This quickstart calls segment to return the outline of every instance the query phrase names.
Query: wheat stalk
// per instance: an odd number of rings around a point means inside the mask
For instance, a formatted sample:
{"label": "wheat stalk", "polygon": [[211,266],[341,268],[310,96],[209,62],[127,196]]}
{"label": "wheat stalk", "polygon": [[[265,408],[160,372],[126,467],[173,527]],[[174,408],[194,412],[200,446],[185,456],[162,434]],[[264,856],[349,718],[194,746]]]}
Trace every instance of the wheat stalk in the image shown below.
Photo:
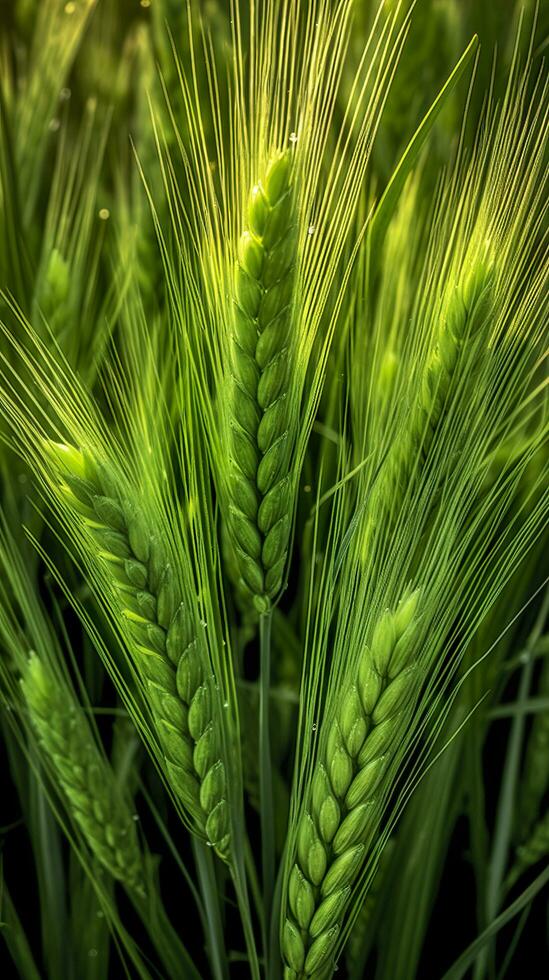
{"label": "wheat stalk", "polygon": [[[540,806],[548,786],[549,778],[548,768],[549,748],[549,711],[540,711],[535,715],[527,747],[522,781],[520,789],[517,831],[520,840],[528,839],[540,811]],[[549,658],[545,657],[538,689],[538,697],[546,697],[549,693]],[[546,840],[549,846],[549,828]]]}
{"label": "wheat stalk", "polygon": [[80,706],[74,703],[69,691],[58,681],[53,671],[34,653],[30,658],[21,683],[32,724],[51,763],[57,780],[68,802],[69,809],[96,858],[116,879],[122,882],[132,891],[144,894],[144,869],[134,821],[117,785],[112,771],[101,754]]}
{"label": "wheat stalk", "polygon": [[240,586],[246,590],[258,612],[265,613],[282,584],[290,534],[292,484],[289,465],[295,434],[289,408],[289,366],[293,339],[291,334],[296,248],[291,155],[287,152],[272,160],[262,181],[253,188],[248,204],[247,216],[248,228],[240,238],[236,282],[236,294],[228,402],[228,438],[230,462],[227,483],[227,520],[240,577]]}
{"label": "wheat stalk", "polygon": [[217,687],[208,665],[204,640],[189,599],[185,600],[175,571],[159,536],[153,533],[135,497],[130,498],[113,467],[96,461],[91,454],[68,446],[49,442],[45,449],[56,469],[65,503],[78,516],[90,540],[93,558],[102,562],[117,597],[123,630],[130,638],[131,651],[148,690],[153,718],[171,786],[190,816],[197,831],[205,836],[223,858],[227,859],[230,847],[230,821],[225,768],[220,747],[221,739],[217,721]]}
{"label": "wheat stalk", "polygon": [[419,591],[404,596],[395,611],[385,611],[378,620],[373,632],[371,646],[364,647],[350,688],[338,694],[314,770],[310,799],[300,818],[297,830],[297,855],[287,880],[287,912],[282,935],[282,952],[286,967],[285,980],[319,976],[333,957],[341,926],[341,920],[366,854],[376,804],[382,791],[381,784],[392,756],[397,750],[402,711],[415,691]]}

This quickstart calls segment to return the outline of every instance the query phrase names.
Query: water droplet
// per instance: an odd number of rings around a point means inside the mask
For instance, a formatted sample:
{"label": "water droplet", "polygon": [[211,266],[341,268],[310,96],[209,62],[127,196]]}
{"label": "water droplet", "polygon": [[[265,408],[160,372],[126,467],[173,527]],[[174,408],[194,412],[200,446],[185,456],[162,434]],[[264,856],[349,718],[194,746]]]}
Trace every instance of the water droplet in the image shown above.
{"label": "water droplet", "polygon": [[293,144],[297,143],[298,138],[297,134],[294,132],[292,132],[289,137],[289,142]]}
{"label": "water droplet", "polygon": [[132,817],[133,821],[138,822],[139,820],[140,819],[138,814],[133,814]]}
{"label": "water droplet", "polygon": [[146,8],[150,7],[151,4],[151,0],[140,0],[140,6],[146,9]]}
{"label": "water droplet", "polygon": [[214,846],[213,845],[211,841],[206,841],[206,846],[210,847]]}
{"label": "water droplet", "polygon": [[76,8],[76,3],[72,1],[74,0],[68,0],[70,1],[65,4],[65,6],[64,10],[67,15],[71,15],[75,12]]}
{"label": "water droplet", "polygon": [[93,958],[97,957],[98,953],[97,949],[95,948],[91,948],[88,952],[88,956],[91,958]]}
{"label": "water droplet", "polygon": [[310,237],[311,236],[315,233],[315,226],[311,224],[308,228],[307,233]]}
{"label": "water droplet", "polygon": [[312,726],[312,731],[315,732],[317,731],[317,724],[315,721]]}
{"label": "water droplet", "polygon": [[98,213],[98,217],[102,220],[105,221],[109,219],[110,217],[110,212],[108,208],[101,208]]}
{"label": "water droplet", "polygon": [[223,705],[224,708],[227,709],[229,708],[229,702],[227,701],[225,701]]}
{"label": "water droplet", "polygon": [[60,101],[66,101],[70,99],[71,95],[71,89],[67,87],[63,87],[60,92],[59,97]]}
{"label": "water droplet", "polygon": [[207,626],[207,622],[205,620],[201,620],[200,623],[200,624],[204,630]]}
{"label": "water droplet", "polygon": [[304,485],[303,489],[305,493],[310,493],[312,489],[311,485],[307,484],[305,485]]}
{"label": "water droplet", "polygon": [[52,118],[49,123],[49,124],[48,128],[50,132],[56,132],[59,130],[60,126],[60,120],[57,118]]}

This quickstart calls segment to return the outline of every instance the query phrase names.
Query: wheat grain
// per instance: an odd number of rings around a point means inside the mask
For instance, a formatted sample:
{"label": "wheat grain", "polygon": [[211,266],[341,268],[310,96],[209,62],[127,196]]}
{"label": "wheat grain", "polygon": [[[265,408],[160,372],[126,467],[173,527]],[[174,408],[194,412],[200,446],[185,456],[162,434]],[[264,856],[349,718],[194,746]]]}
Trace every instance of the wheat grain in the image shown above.
{"label": "wheat grain", "polygon": [[198,626],[190,599],[183,596],[180,584],[159,535],[153,533],[137,500],[124,491],[119,477],[112,466],[97,463],[88,452],[49,442],[45,448],[62,479],[60,489],[69,508],[78,515],[91,543],[94,561],[101,560],[117,596],[124,634],[129,636],[132,654],[148,690],[153,717],[171,786],[191,817],[198,832],[206,837],[222,857],[227,858],[230,846],[229,817],[225,766],[220,748],[221,738],[216,719],[218,705],[216,683],[208,669],[203,632]]}
{"label": "wheat grain", "polygon": [[37,655],[33,653],[21,682],[32,724],[50,761],[74,819],[83,833],[90,849],[102,865],[118,880],[122,882],[132,891],[144,893],[144,869],[133,817],[116,784],[113,773],[100,752],[81,708],[74,701],[68,688],[58,681],[53,672]]}
{"label": "wheat grain", "polygon": [[288,396],[296,233],[290,154],[286,153],[271,161],[263,180],[254,187],[248,205],[248,228],[240,239],[236,283],[236,297],[231,356],[228,432],[230,461],[228,480],[228,522],[242,583],[258,612],[267,612],[272,599],[281,588],[287,555],[291,516],[291,482],[289,462],[294,436]]}
{"label": "wheat grain", "polygon": [[414,678],[417,648],[419,591],[404,597],[395,611],[384,611],[374,628],[371,645],[363,650],[353,683],[338,698],[316,763],[309,802],[300,819],[297,831],[297,856],[287,879],[288,909],[283,929],[282,944],[286,980],[319,977],[333,958],[343,916],[353,885],[365,858],[380,784],[397,747],[402,712],[415,690]]}

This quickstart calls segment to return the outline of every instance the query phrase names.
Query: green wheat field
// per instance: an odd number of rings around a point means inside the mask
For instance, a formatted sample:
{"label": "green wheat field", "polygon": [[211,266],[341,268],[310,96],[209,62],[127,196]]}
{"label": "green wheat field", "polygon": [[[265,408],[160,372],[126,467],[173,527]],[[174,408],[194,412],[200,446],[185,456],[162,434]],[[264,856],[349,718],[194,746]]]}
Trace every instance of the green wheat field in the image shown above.
{"label": "green wheat field", "polygon": [[549,322],[548,255],[549,3],[544,0],[0,0],[0,976],[34,980],[511,980],[549,977]]}

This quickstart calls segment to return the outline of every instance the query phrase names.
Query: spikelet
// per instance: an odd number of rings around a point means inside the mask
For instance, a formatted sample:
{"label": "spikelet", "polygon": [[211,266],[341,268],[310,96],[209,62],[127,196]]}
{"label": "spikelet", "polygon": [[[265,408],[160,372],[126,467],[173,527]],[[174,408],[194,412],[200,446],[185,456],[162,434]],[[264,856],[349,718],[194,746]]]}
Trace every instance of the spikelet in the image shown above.
{"label": "spikelet", "polygon": [[37,655],[32,654],[21,683],[33,727],[52,765],[72,816],[82,832],[90,849],[100,863],[116,878],[132,891],[144,893],[144,869],[135,826],[130,810],[120,792],[111,769],[99,750],[80,705],[75,703],[70,691],[59,682],[52,671]]}
{"label": "spikelet", "polygon": [[297,855],[287,880],[287,908],[282,937],[282,951],[285,964],[285,980],[319,978],[332,961],[351,890],[365,859],[381,783],[391,760],[398,748],[402,713],[414,694],[418,631],[419,590],[404,596],[395,611],[386,610],[377,621],[370,646],[363,650],[353,683],[339,695],[321,745],[312,780],[310,799],[300,818],[297,830]]}
{"label": "spikelet", "polygon": [[245,590],[259,613],[266,612],[282,585],[287,556],[291,517],[292,482],[288,466],[296,434],[288,403],[289,371],[293,345],[292,328],[296,228],[294,214],[291,157],[286,153],[271,161],[263,180],[253,188],[248,205],[248,229],[241,235],[236,276],[236,298],[232,342],[227,424],[229,451],[226,511],[227,523],[240,576],[240,588]]}
{"label": "spikelet", "polygon": [[131,653],[148,690],[151,710],[171,787],[188,813],[198,833],[205,836],[223,858],[228,858],[230,846],[230,822],[225,764],[222,758],[220,730],[217,725],[218,691],[210,669],[203,637],[189,596],[184,596],[179,580],[160,537],[152,532],[136,497],[130,499],[113,467],[96,462],[89,453],[71,447],[49,442],[45,448],[56,470],[65,504],[79,517],[88,535],[94,560],[101,561],[118,600],[123,633],[129,637]]}

